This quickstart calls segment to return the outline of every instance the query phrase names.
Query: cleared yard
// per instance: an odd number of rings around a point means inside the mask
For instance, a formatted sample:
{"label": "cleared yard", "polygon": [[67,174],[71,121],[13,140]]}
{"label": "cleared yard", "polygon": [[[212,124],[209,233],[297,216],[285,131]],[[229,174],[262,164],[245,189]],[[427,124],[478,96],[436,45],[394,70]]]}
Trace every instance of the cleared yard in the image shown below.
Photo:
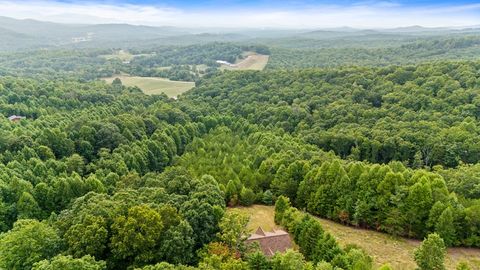
{"label": "cleared yard", "polygon": [[172,81],[168,79],[163,78],[149,77],[134,77],[128,76],[122,75],[124,76],[117,76],[103,79],[108,83],[112,83],[115,78],[119,78],[125,86],[136,86],[140,88],[145,94],[150,95],[155,95],[163,93],[170,97],[175,97],[189,90],[195,86],[195,82]]}
{"label": "cleared yard", "polygon": [[121,50],[109,55],[104,55],[100,56],[108,60],[117,59],[121,60],[122,61],[131,61],[134,57],[134,55],[133,55],[128,52],[123,50]]}
{"label": "cleared yard", "polygon": [[275,224],[274,219],[274,207],[270,206],[260,205],[256,205],[249,207],[241,207],[229,208],[228,211],[244,213],[250,216],[250,220],[247,226],[249,231],[254,231],[261,226],[263,230],[267,231],[271,231],[274,229],[279,229],[280,227]]}
{"label": "cleared yard", "polygon": [[[329,232],[336,237],[337,241],[342,245],[353,244],[360,246],[372,256],[377,267],[382,265],[388,262],[393,268],[398,270],[415,269],[416,265],[413,259],[413,254],[414,250],[420,243],[420,241],[398,238],[394,238],[386,234],[378,232],[345,226],[328,220],[319,219],[325,231]],[[240,207],[231,209],[228,211],[240,211],[250,215],[250,219],[249,228],[253,230],[260,226],[266,230],[270,230],[276,226],[274,222],[274,206],[269,206],[256,205],[251,207]],[[447,269],[455,269],[458,263],[464,261],[470,264],[471,269],[480,270],[480,249],[458,248],[449,248],[446,263]]]}
{"label": "cleared yard", "polygon": [[122,61],[123,62],[128,62],[132,60],[136,57],[145,56],[149,56],[152,54],[140,54],[134,55],[127,51],[123,50],[119,50],[111,54],[105,55],[103,55],[99,56],[108,60],[118,59]]}
{"label": "cleared yard", "polygon": [[243,59],[236,62],[233,66],[223,65],[222,65],[221,69],[232,70],[263,70],[267,64],[269,60],[269,56],[267,55],[254,54],[250,54]]}

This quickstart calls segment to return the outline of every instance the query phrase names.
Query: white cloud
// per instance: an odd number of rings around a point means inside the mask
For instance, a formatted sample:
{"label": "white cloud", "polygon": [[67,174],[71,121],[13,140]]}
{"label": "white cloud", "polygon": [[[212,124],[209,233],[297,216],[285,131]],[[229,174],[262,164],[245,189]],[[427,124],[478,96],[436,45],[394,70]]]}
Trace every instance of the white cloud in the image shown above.
{"label": "white cloud", "polygon": [[381,28],[418,25],[431,27],[446,26],[467,26],[480,24],[480,4],[441,6],[406,7],[396,2],[384,1],[362,1],[348,6],[332,5],[311,5],[306,9],[297,9],[293,10],[273,8],[231,10],[227,9],[209,10],[184,10],[177,8],[165,6],[153,6],[126,4],[100,4],[92,2],[80,2],[70,3],[50,1],[36,1],[32,0],[22,1],[0,0],[0,14],[11,17],[20,18],[29,18],[69,23],[119,23],[142,24],[158,26],[165,25],[188,27],[277,27],[302,28],[351,26],[361,28]]}

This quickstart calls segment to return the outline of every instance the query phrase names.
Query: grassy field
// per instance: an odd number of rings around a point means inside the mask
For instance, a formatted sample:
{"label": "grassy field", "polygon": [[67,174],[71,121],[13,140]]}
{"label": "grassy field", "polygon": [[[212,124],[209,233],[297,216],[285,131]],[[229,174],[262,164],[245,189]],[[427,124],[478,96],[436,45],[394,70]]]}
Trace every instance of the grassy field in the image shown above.
{"label": "grassy field", "polygon": [[142,54],[134,55],[127,51],[123,50],[120,50],[108,55],[101,55],[100,57],[104,58],[108,60],[117,59],[121,60],[123,62],[127,61],[128,62],[132,60],[136,57],[144,56],[148,56],[151,54]]}
{"label": "grassy field", "polygon": [[123,50],[120,50],[112,54],[108,55],[102,55],[102,57],[108,60],[114,59],[118,59],[122,61],[131,61],[134,57],[134,55],[133,55],[128,52]]}
{"label": "grassy field", "polygon": [[145,94],[152,95],[164,93],[170,97],[175,97],[193,88],[195,84],[193,82],[173,81],[166,79],[162,78],[146,77],[132,77],[123,75],[104,79],[107,83],[111,83],[115,78],[119,78],[125,86],[136,86],[140,88]]}
{"label": "grassy field", "polygon": [[269,56],[267,55],[263,55],[251,53],[248,54],[244,56],[246,57],[236,62],[234,66],[232,66],[222,65],[221,69],[232,70],[263,70],[267,64],[269,60]]}
{"label": "grassy field", "polygon": [[[319,219],[324,229],[334,235],[339,243],[343,246],[349,244],[355,244],[361,247],[373,257],[375,266],[380,266],[388,262],[393,268],[398,270],[415,269],[416,265],[413,259],[413,254],[414,250],[421,242],[402,238],[394,238],[384,233],[344,226],[328,220]],[[250,217],[249,229],[253,230],[260,226],[266,230],[270,230],[277,227],[274,223],[274,206],[265,206],[257,205],[248,208],[242,207],[230,209],[229,211],[239,211],[248,214]],[[467,262],[473,270],[480,270],[480,249],[456,248],[449,248],[446,263],[447,269],[455,269],[457,264],[462,261]]]}
{"label": "grassy field", "polygon": [[275,224],[274,219],[274,209],[272,206],[257,205],[250,207],[241,207],[229,208],[228,211],[244,213],[250,216],[250,221],[248,225],[248,230],[253,232],[260,226],[266,231],[271,231],[280,227]]}

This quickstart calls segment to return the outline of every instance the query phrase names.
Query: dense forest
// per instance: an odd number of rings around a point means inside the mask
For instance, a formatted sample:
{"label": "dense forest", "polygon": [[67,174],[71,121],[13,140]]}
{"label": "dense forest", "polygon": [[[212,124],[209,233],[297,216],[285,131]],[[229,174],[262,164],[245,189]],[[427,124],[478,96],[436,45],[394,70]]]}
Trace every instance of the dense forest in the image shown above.
{"label": "dense forest", "polygon": [[[303,44],[292,44],[296,37],[250,38],[235,42],[220,40],[190,44],[156,44],[153,40],[127,48],[115,47],[38,48],[38,39],[32,51],[0,52],[0,269],[71,270],[81,269],[280,270],[370,270],[375,268],[372,254],[355,245],[341,246],[333,235],[324,230],[316,216],[346,225],[424,241],[413,256],[420,269],[442,269],[447,247],[480,247],[480,62],[471,59],[478,55],[479,37],[470,33],[439,37],[438,33],[422,36],[372,33],[333,33],[313,32],[301,34]],[[265,257],[258,246],[246,244],[248,217],[227,210],[234,206],[275,205],[275,222],[291,234],[295,249]],[[195,87],[174,100],[163,95],[146,95],[137,87],[127,87],[118,79],[109,84],[99,79],[117,74],[169,78],[173,80],[195,81]],[[266,71],[230,71],[218,69],[217,59],[234,63],[243,57],[247,51],[271,56]],[[338,39],[361,40],[361,46],[332,46]],[[115,53],[124,49],[129,52],[130,60],[119,59]],[[131,27],[131,31],[157,32],[154,28]],[[379,46],[370,46],[372,41],[381,41]],[[22,117],[17,121],[8,118],[15,115]],[[156,40],[167,37],[152,34]],[[392,269],[386,264],[379,269]],[[462,264],[458,269],[470,269]]]}
{"label": "dense forest", "polygon": [[401,161],[410,166],[415,167],[442,165],[446,167],[454,167],[462,163],[477,163],[480,156],[480,146],[476,139],[480,131],[477,124],[480,115],[478,110],[479,102],[478,89],[480,83],[478,70],[480,66],[475,62],[440,62],[432,64],[423,64],[416,66],[393,66],[385,68],[363,68],[359,67],[330,69],[313,69],[297,71],[288,71],[227,73],[200,83],[198,89],[187,94],[187,97],[210,104],[220,112],[243,118],[260,125],[271,128],[279,128],[327,151],[332,150],[341,157],[369,161],[373,163],[387,163],[393,160]]}
{"label": "dense forest", "polygon": [[78,79],[83,81],[92,80],[98,78],[111,76],[117,72],[116,65],[98,56],[108,51],[88,50],[41,50],[43,51],[4,53],[0,53],[0,75],[5,76],[13,76],[26,77],[40,79]]}
{"label": "dense forest", "polygon": [[272,58],[268,65],[269,69],[283,69],[319,67],[354,66],[386,66],[394,64],[412,64],[445,59],[460,60],[473,60],[478,59],[478,55],[480,51],[480,39],[477,34],[473,35],[465,35],[418,39],[411,38],[406,40],[399,36],[392,36],[389,38],[370,38],[366,37],[347,40],[338,39],[328,40],[328,43],[314,39],[310,39],[279,41],[271,41],[278,46],[272,47],[271,52]]}
{"label": "dense forest", "polygon": [[[52,269],[58,264],[98,265],[94,269],[120,269],[164,262],[173,264],[196,265],[202,269],[226,269],[229,263],[247,269],[249,264],[264,260],[271,265],[297,261],[309,269],[307,261],[326,267],[326,263],[345,269],[356,269],[357,262],[371,270],[371,258],[356,247],[340,249],[330,235],[318,235],[333,252],[327,257],[316,257],[315,252],[301,246],[301,253],[285,253],[269,260],[254,252],[242,251],[240,259],[235,255],[240,249],[221,237],[230,226],[221,226],[223,219],[234,218],[225,213],[225,206],[248,205],[255,203],[271,204],[280,196],[285,196],[299,209],[343,223],[421,239],[435,231],[448,246],[480,246],[477,166],[471,164],[477,163],[476,141],[467,139],[477,137],[475,102],[478,83],[477,62],[430,64],[405,67],[326,69],[289,72],[226,72],[199,81],[199,86],[175,101],[162,96],[146,96],[137,88],[124,87],[119,80],[113,83],[40,80],[5,77],[1,79],[1,107],[5,117],[14,114],[28,117],[18,123],[2,120],[1,165],[1,222],[0,252],[2,267],[9,269]],[[429,134],[418,126],[418,122],[434,127]],[[412,95],[422,102],[413,105]],[[165,264],[150,269],[164,269]]]}
{"label": "dense forest", "polygon": [[[49,78],[54,79],[71,79],[85,81],[90,81],[118,74],[126,74],[144,77],[160,77],[180,81],[195,81],[206,74],[216,72],[220,65],[215,61],[219,60],[234,63],[239,59],[244,58],[243,53],[249,51],[264,54],[270,54],[268,47],[261,45],[241,45],[230,43],[212,42],[212,43],[183,46],[157,46],[153,48],[133,49],[129,50],[133,59],[126,61],[114,56],[118,49],[101,49],[47,50],[28,52],[0,53],[0,75],[30,77],[41,79]],[[204,68],[200,68],[203,64]]]}

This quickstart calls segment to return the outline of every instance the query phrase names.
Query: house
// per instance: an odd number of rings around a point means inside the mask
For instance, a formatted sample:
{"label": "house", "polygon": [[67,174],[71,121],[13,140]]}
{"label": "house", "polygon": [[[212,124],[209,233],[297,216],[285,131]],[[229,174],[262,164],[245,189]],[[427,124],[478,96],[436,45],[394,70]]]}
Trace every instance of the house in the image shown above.
{"label": "house", "polygon": [[221,60],[217,60],[216,63],[222,65],[226,65],[230,67],[235,67],[235,64],[230,63],[226,61]]}
{"label": "house", "polygon": [[23,119],[26,119],[26,117],[22,116],[13,115],[7,118],[12,122],[17,122]]}
{"label": "house", "polygon": [[253,234],[246,240],[246,244],[258,243],[262,252],[267,256],[273,256],[277,252],[284,252],[288,249],[292,247],[292,243],[289,235],[286,231],[280,230],[275,230],[272,232],[265,232],[260,226],[254,234]]}

